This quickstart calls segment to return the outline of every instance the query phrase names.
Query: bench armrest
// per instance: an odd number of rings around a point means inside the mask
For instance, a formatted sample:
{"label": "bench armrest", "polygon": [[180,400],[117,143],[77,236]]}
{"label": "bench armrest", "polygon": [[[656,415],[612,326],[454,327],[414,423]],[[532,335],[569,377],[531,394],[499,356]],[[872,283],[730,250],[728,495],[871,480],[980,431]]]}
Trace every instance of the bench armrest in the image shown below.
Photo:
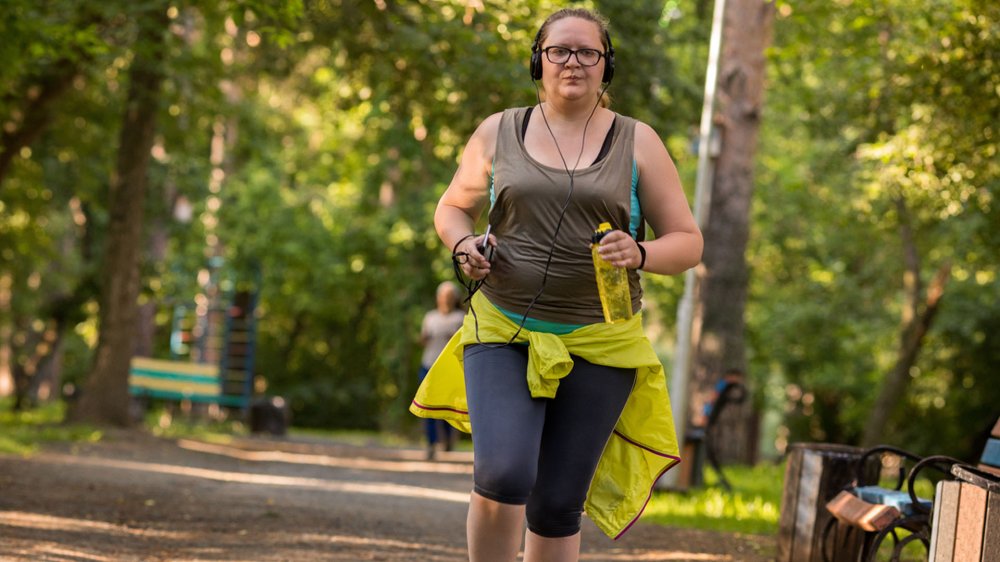
{"label": "bench armrest", "polygon": [[926,514],[930,513],[932,508],[924,504],[917,496],[914,489],[915,483],[918,477],[924,470],[929,469],[935,470],[946,476],[950,477],[952,467],[956,465],[965,465],[963,462],[951,457],[939,455],[925,457],[919,461],[910,471],[907,478],[907,490],[913,503],[913,507],[914,511]]}
{"label": "bench armrest", "polygon": [[847,491],[842,491],[826,504],[826,508],[836,519],[852,526],[857,527],[869,532],[879,531],[889,526],[900,517],[900,511],[894,507],[888,505],[869,503]]}

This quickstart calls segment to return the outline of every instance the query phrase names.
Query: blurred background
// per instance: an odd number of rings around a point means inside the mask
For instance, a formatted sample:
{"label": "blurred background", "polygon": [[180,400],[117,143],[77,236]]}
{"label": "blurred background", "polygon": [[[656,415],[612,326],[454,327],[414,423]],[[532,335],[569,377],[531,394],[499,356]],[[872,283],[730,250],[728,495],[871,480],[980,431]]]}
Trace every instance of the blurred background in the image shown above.
{"label": "blurred background", "polygon": [[[527,65],[532,39],[545,16],[565,4],[539,0],[240,0],[131,1],[7,0],[0,7],[0,389],[9,407],[25,411],[48,401],[94,399],[78,419],[122,422],[101,413],[125,409],[127,358],[135,355],[194,362],[223,362],[219,342],[241,329],[248,394],[284,397],[296,427],[376,430],[417,435],[419,422],[406,411],[416,386],[421,316],[434,305],[435,286],[453,276],[450,257],[433,230],[432,212],[457,165],[463,143],[483,118],[506,107],[536,103]],[[693,203],[699,147],[709,143],[716,172],[698,293],[685,410],[695,419],[727,367],[745,370],[749,399],[727,412],[723,461],[748,464],[780,457],[790,442],[897,443],[919,452],[973,457],[978,433],[995,420],[1000,399],[1000,157],[1000,4],[967,0],[815,0],[765,3],[727,15],[712,143],[699,142],[713,9],[707,0],[571,2],[607,15],[617,56],[611,108],[651,124],[667,143]],[[645,277],[647,331],[671,373],[684,277]]]}

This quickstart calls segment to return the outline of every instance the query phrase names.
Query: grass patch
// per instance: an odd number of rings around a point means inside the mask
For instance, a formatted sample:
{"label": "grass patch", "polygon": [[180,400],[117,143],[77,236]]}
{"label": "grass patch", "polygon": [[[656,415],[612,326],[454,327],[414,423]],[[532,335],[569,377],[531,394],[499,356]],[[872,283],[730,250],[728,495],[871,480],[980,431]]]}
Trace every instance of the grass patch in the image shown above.
{"label": "grass patch", "polygon": [[733,493],[726,492],[719,484],[714,471],[707,469],[705,473],[706,486],[682,492],[655,491],[643,515],[644,522],[680,527],[752,534],[772,535],[777,534],[784,472],[784,466],[780,464],[761,463],[754,467],[738,466],[725,467],[724,471],[733,488]]}
{"label": "grass patch", "polygon": [[0,454],[30,455],[38,451],[42,444],[57,442],[97,442],[104,436],[100,430],[84,425],[62,425],[66,411],[66,405],[60,401],[45,403],[34,409],[17,412],[13,411],[13,398],[0,398]]}
{"label": "grass patch", "polygon": [[234,437],[249,436],[249,430],[243,422],[237,419],[213,419],[206,415],[181,413],[174,407],[160,405],[147,410],[143,419],[143,425],[149,433],[155,436],[167,439],[193,439],[211,443],[222,444],[230,443]]}

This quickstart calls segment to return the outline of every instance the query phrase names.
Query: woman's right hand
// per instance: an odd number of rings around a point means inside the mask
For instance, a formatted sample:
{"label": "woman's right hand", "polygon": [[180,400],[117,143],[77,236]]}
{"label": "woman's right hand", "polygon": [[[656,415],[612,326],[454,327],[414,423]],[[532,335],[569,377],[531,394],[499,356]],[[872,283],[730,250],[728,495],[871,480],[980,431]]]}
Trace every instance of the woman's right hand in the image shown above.
{"label": "woman's right hand", "polygon": [[[464,239],[456,248],[456,255],[464,254],[464,260],[459,264],[464,275],[474,280],[480,280],[486,277],[491,271],[491,264],[480,250],[484,239],[485,235],[480,235]],[[492,249],[495,249],[497,244],[495,235],[490,234],[488,242]]]}

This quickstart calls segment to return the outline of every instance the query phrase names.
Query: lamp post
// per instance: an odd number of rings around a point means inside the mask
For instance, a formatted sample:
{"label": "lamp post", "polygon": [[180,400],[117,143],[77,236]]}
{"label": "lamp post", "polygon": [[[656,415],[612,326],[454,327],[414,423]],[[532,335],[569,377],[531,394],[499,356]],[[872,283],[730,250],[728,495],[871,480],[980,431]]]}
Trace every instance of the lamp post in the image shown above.
{"label": "lamp post", "polygon": [[[701,120],[699,129],[698,160],[694,204],[694,216],[702,231],[707,226],[714,175],[714,164],[712,160],[718,153],[718,143],[713,122],[726,0],[715,0]],[[692,335],[694,303],[698,279],[695,267],[686,271],[683,297],[678,306],[676,329],[677,336],[670,382],[670,394],[675,427],[678,437],[679,445],[683,448],[688,419],[688,386],[691,369]],[[678,489],[678,470],[667,472],[657,485],[659,489]]]}

